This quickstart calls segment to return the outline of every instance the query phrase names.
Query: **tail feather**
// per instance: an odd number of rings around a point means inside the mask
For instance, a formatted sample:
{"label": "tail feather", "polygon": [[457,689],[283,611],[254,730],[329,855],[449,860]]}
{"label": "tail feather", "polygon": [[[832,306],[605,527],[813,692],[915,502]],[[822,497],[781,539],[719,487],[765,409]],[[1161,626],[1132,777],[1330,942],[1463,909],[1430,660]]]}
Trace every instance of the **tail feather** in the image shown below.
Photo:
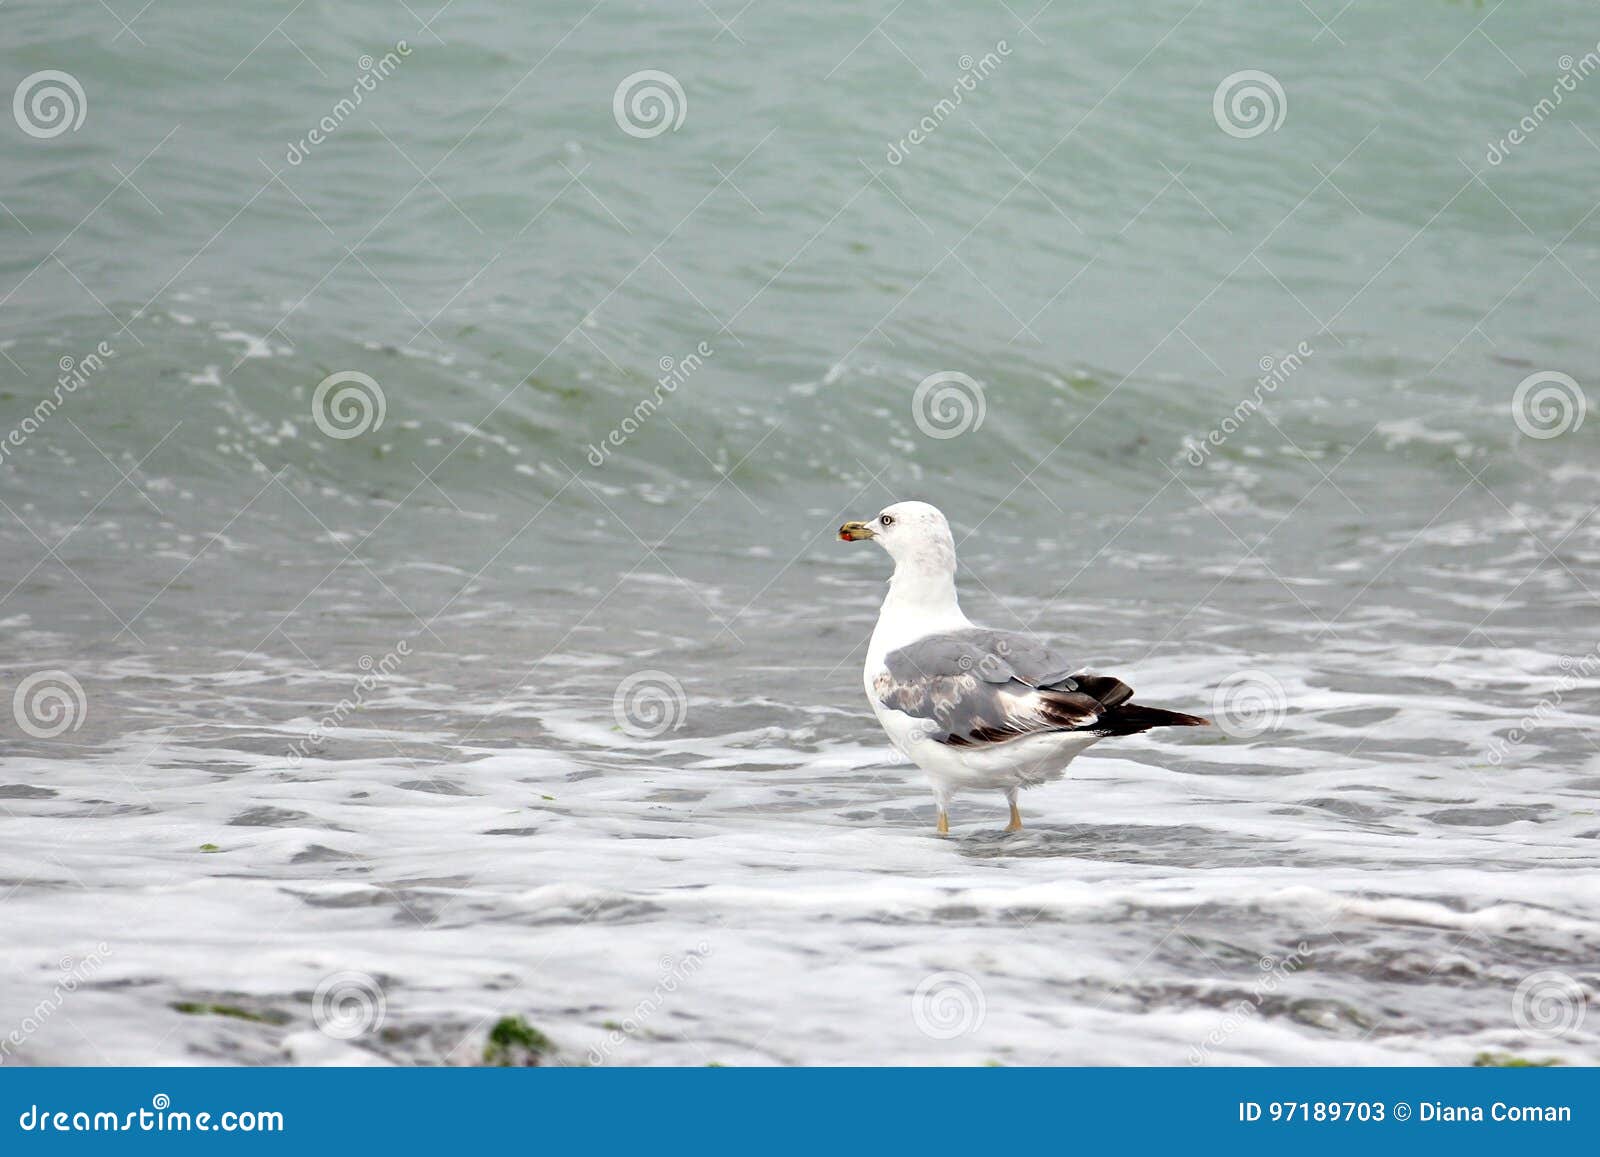
{"label": "tail feather", "polygon": [[1136,734],[1156,727],[1171,726],[1211,726],[1211,721],[1202,717],[1131,703],[1123,703],[1102,714],[1092,730],[1108,736]]}

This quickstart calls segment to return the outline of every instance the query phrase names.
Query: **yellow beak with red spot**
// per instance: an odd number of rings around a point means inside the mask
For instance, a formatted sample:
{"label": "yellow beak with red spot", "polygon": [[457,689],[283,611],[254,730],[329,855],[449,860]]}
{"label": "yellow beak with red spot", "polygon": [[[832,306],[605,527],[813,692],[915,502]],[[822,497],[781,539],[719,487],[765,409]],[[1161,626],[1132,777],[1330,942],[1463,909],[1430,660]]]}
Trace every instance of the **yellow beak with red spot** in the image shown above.
{"label": "yellow beak with red spot", "polygon": [[858,541],[871,539],[877,536],[875,532],[863,522],[857,521],[849,521],[840,526],[838,534],[841,541]]}

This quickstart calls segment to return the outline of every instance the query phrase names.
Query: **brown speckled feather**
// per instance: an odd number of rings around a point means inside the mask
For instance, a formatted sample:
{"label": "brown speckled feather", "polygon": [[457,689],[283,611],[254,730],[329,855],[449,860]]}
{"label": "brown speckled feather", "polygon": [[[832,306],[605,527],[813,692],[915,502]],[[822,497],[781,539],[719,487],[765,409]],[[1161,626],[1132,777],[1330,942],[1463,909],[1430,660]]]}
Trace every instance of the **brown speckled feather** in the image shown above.
{"label": "brown speckled feather", "polygon": [[1039,733],[1070,731],[1100,732],[1106,715],[1132,696],[1131,688],[1113,677],[1072,671],[1062,655],[1024,635],[976,628],[930,636],[886,655],[886,670],[874,681],[874,691],[883,705],[925,721],[928,737],[946,745],[967,747],[996,744]]}

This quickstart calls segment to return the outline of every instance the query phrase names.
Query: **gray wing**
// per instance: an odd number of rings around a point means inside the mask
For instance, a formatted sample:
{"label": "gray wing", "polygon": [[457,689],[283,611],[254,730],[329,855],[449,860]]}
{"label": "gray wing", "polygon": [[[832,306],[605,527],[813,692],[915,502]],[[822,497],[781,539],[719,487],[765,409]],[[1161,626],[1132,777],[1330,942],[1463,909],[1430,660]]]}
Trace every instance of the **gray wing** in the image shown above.
{"label": "gray wing", "polygon": [[925,720],[930,738],[952,746],[981,746],[1049,731],[1093,731],[1105,712],[1132,697],[1132,688],[1113,677],[1074,670],[1061,653],[1025,635],[977,628],[927,636],[885,656],[886,670],[875,682],[874,689],[883,705]]}

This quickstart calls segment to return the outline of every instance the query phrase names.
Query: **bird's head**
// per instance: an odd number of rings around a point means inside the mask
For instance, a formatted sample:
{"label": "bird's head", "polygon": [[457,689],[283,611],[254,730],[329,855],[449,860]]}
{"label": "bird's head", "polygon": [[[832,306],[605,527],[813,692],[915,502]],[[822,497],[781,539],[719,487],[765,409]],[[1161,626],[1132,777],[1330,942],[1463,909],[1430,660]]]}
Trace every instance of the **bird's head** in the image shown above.
{"label": "bird's head", "polygon": [[930,504],[918,501],[905,501],[886,506],[872,521],[848,521],[838,529],[841,541],[874,540],[899,563],[915,559],[953,570],[955,563],[954,541],[948,522],[942,512]]}

